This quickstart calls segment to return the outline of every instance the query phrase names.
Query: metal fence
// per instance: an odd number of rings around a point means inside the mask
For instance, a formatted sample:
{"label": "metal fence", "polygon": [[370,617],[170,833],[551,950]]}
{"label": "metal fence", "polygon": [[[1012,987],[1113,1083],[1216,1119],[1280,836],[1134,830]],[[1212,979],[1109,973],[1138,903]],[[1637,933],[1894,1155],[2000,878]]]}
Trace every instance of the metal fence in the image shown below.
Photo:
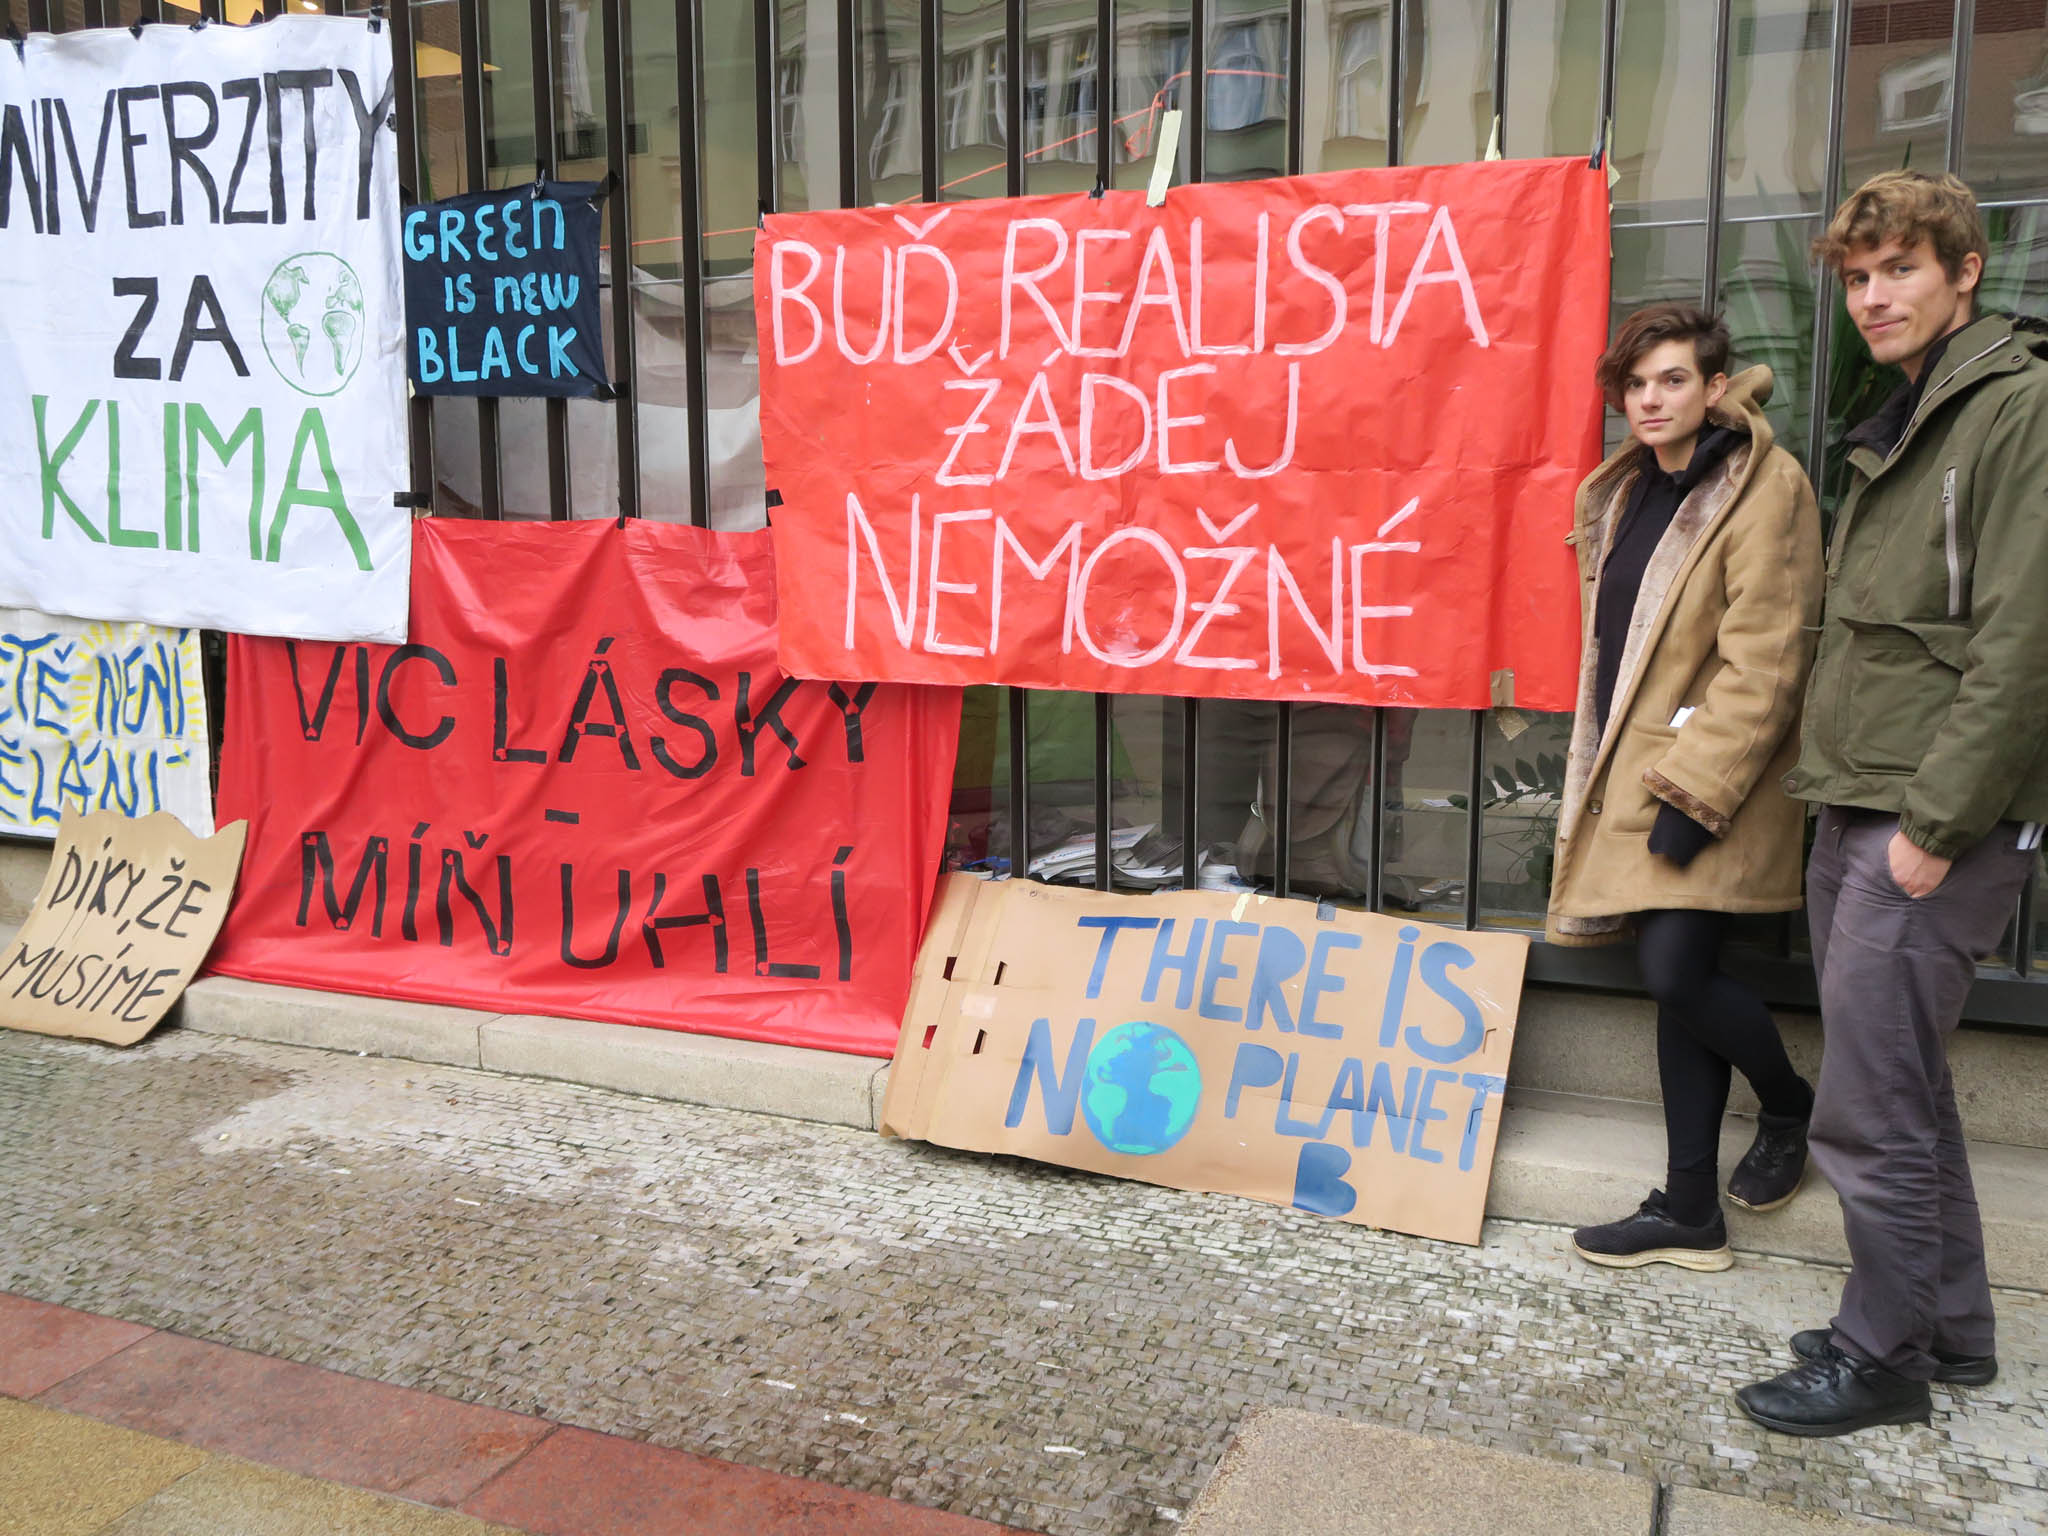
{"label": "metal fence", "polygon": [[[1507,155],[1605,154],[1613,179],[1614,309],[1680,296],[1726,310],[1741,361],[1770,363],[1779,381],[1767,415],[1832,503],[1841,488],[1840,438],[1890,387],[1845,323],[1830,274],[1810,267],[1805,249],[1842,191],[1880,168],[1945,165],[1978,188],[1994,239],[1985,292],[1994,307],[2041,310],[2048,281],[2048,0],[409,0],[388,12],[402,71],[397,124],[408,199],[551,177],[617,177],[608,208],[606,337],[615,401],[415,401],[411,479],[438,514],[504,518],[642,516],[722,527],[760,526],[771,498],[760,464],[751,258],[761,211],[1142,185],[1166,109],[1185,113],[1178,176],[1195,181]],[[1379,710],[971,690],[948,853],[952,862],[1124,889],[1219,883],[1306,894],[1465,925],[1539,928],[1566,722],[1555,716]],[[1971,999],[1972,1019],[2048,1027],[2048,919],[2030,888]],[[39,29],[253,17],[259,0],[0,0],[9,25]],[[1812,1000],[1800,918],[1744,923],[1738,964],[1782,1002]],[[1629,955],[1538,946],[1531,974],[1550,981],[1633,988]],[[364,0],[260,0],[260,10],[368,14]]]}

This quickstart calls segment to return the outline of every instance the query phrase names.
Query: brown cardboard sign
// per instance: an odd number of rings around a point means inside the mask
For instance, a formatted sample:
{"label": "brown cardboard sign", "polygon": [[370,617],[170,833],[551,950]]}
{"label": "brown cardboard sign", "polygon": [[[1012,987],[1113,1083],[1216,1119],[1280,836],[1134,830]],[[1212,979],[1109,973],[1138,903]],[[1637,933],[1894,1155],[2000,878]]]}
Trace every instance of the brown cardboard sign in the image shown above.
{"label": "brown cardboard sign", "polygon": [[884,1105],[883,1132],[970,1150],[1016,1155],[1184,1189],[1236,1193],[1376,1227],[1469,1243],[1478,1241],[1529,942],[1520,934],[1461,931],[1305,901],[1198,891],[1136,897],[954,875],[933,910]]}
{"label": "brown cardboard sign", "polygon": [[240,820],[205,838],[196,837],[169,811],[132,819],[109,809],[62,822],[46,878],[28,918],[0,956],[0,1026],[129,1046],[144,1038],[172,1006],[206,957],[231,903],[248,825]]}

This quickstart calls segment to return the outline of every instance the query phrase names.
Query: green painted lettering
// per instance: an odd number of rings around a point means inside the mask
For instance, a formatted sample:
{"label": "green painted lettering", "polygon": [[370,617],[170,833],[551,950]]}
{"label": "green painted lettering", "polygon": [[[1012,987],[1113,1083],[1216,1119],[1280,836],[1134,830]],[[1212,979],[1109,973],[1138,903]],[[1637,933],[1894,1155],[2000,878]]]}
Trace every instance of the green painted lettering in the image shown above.
{"label": "green painted lettering", "polygon": [[59,442],[53,455],[49,448],[46,427],[47,396],[33,396],[32,407],[38,448],[43,506],[42,538],[53,538],[56,507],[61,502],[67,514],[96,543],[107,542],[99,530],[63,488],[60,478],[64,463],[75,450],[98,411],[101,402],[96,399],[89,401],[82,414]]}
{"label": "green painted lettering", "polygon": [[[333,465],[323,418],[318,408],[309,408],[303,413],[293,446],[285,484],[271,519],[263,559],[277,563],[290,510],[298,506],[323,507],[333,515],[354,555],[360,570],[373,570],[365,540],[350,511]],[[322,484],[321,489],[303,489],[299,479],[308,444],[314,449]]]}

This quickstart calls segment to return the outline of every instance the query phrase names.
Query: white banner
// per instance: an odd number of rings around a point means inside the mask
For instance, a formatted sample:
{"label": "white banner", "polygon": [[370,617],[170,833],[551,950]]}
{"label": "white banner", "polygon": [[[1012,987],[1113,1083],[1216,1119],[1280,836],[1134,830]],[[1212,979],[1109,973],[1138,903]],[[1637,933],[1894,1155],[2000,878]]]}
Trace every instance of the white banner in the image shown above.
{"label": "white banner", "polygon": [[411,515],[392,500],[408,483],[404,346],[390,32],[364,19],[288,16],[253,27],[159,25],[29,37],[23,47],[0,46],[0,602],[49,612],[327,640],[403,641],[406,625]]}
{"label": "white banner", "polygon": [[208,734],[197,631],[90,622],[17,609],[0,609],[0,833],[53,838],[64,815],[109,809],[134,818],[160,810],[172,812],[197,836],[213,832]]}

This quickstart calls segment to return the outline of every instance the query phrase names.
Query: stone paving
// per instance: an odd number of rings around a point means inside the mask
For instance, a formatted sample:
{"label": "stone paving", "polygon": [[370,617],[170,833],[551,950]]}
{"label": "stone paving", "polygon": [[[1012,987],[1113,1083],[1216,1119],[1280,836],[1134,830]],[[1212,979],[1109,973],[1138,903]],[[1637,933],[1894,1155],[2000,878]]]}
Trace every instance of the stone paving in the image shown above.
{"label": "stone paving", "polygon": [[1282,1404],[1802,1507],[1895,1520],[1925,1531],[2018,1536],[2048,1527],[2048,1296],[2001,1294],[2001,1380],[1967,1395],[1937,1390],[1933,1426],[1795,1443],[1752,1428],[1729,1401],[1733,1386],[1788,1364],[1783,1337],[1829,1315],[1838,1271],[1751,1258],[1724,1275],[1594,1271],[1573,1261],[1557,1228],[1493,1224],[1477,1249],[1377,1234],[1240,1199],[1194,1195],[888,1140],[866,1133],[408,1062],[366,1059],[169,1031],[128,1053],[0,1031],[0,1288],[232,1345],[1063,1536],[1166,1536],[1250,1404]]}

